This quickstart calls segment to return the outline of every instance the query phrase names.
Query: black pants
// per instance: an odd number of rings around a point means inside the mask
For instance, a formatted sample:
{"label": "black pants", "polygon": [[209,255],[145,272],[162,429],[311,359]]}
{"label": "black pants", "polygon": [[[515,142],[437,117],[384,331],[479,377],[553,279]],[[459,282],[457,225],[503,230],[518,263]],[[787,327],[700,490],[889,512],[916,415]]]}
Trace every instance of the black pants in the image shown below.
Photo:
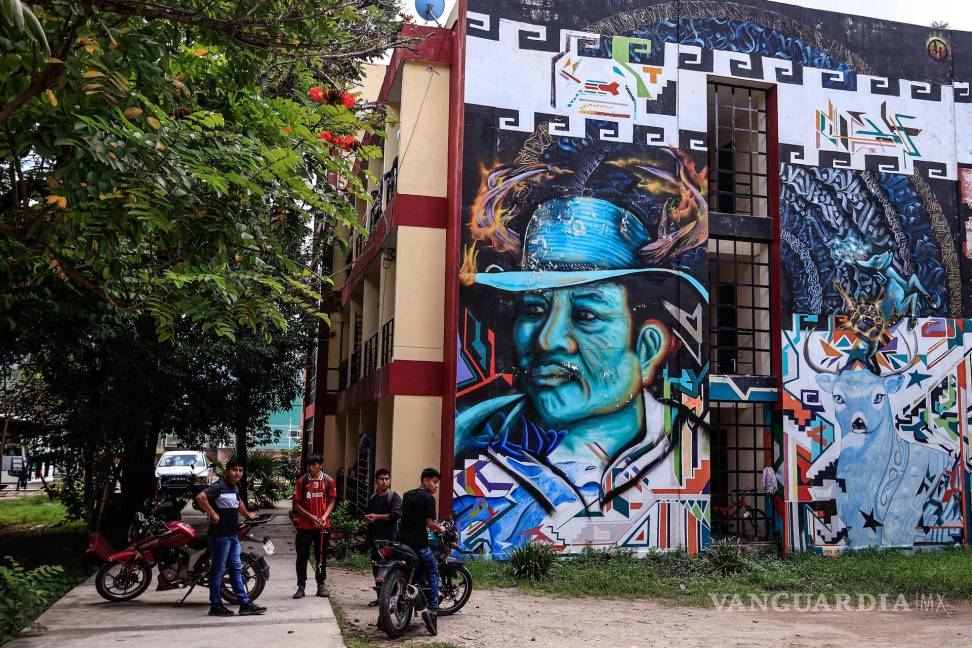
{"label": "black pants", "polygon": [[329,530],[324,531],[323,538],[320,529],[298,529],[295,538],[296,562],[296,570],[298,586],[305,586],[307,578],[307,568],[312,546],[315,558],[320,567],[317,578],[317,584],[323,584],[326,578],[326,561],[329,536]]}

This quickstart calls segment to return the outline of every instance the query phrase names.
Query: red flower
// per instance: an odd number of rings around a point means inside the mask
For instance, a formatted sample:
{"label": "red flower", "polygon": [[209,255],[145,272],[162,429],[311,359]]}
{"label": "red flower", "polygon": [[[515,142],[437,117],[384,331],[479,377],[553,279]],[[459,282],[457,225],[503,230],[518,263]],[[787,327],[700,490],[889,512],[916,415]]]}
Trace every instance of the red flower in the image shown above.
{"label": "red flower", "polygon": [[288,135],[291,134],[292,130],[292,128],[288,126],[283,129],[284,134]]}
{"label": "red flower", "polygon": [[329,131],[324,131],[318,134],[318,138],[334,144],[334,136],[332,132],[328,130]]}
{"label": "red flower", "polygon": [[402,11],[399,15],[403,20],[403,21],[407,23],[411,23],[413,19],[413,17],[411,14],[407,14],[403,12]]}
{"label": "red flower", "polygon": [[355,97],[349,92],[346,91],[341,94],[341,101],[346,109],[351,110],[355,107],[356,101]]}
{"label": "red flower", "polygon": [[310,98],[314,101],[320,103],[325,100],[325,92],[323,86],[317,86],[310,88],[309,93]]}

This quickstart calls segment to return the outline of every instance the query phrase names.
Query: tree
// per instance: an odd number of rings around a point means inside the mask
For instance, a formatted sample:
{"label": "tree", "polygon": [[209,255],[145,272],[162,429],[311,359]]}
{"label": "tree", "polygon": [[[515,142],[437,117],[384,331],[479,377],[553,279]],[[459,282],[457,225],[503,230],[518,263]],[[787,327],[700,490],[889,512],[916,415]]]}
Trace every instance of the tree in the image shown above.
{"label": "tree", "polygon": [[[14,384],[0,396],[0,409],[40,424],[33,445],[56,449],[56,460],[65,478],[62,494],[74,516],[90,520],[93,528],[119,540],[143,501],[155,492],[154,466],[157,444],[163,435],[177,436],[189,447],[219,447],[235,439],[238,456],[245,461],[247,447],[271,440],[268,413],[289,407],[300,391],[299,371],[317,321],[292,307],[287,314],[287,330],[268,337],[244,333],[234,343],[199,325],[181,322],[167,341],[160,342],[148,315],[102,328],[97,321],[111,310],[107,305],[85,301],[92,310],[68,317],[51,314],[36,331],[58,342],[40,345],[19,366]],[[122,456],[121,498],[103,521],[98,514],[112,476],[110,465],[113,455]]]}
{"label": "tree", "polygon": [[353,133],[383,130],[383,115],[375,106],[361,105],[346,91],[360,76],[360,63],[400,44],[395,0],[196,0],[166,1],[39,0],[31,9],[18,0],[3,0],[0,24],[0,319],[0,334],[27,323],[13,316],[21,302],[50,299],[57,283],[102,302],[126,319],[150,314],[162,339],[174,334],[183,317],[231,338],[242,328],[286,327],[284,312],[289,305],[318,315],[320,278],[315,259],[299,263],[280,241],[296,232],[310,239],[312,219],[354,227],[353,199],[365,194],[354,167],[358,160],[378,153],[376,147],[355,147]]}

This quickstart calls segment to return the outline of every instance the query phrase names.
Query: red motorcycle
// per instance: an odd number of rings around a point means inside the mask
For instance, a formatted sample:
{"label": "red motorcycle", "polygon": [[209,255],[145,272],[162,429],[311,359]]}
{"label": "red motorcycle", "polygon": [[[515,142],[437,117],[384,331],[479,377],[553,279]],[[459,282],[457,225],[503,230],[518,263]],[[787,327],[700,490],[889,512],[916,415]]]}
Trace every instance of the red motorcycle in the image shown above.
{"label": "red motorcycle", "polygon": [[[160,498],[155,501],[149,514],[138,513],[129,535],[130,547],[112,554],[96,574],[96,590],[104,599],[115,602],[133,600],[145,592],[151,584],[153,567],[159,566],[157,591],[189,587],[180,605],[198,584],[207,588],[210,564],[207,538],[182,521],[165,521],[158,513],[171,503]],[[256,600],[262,592],[269,577],[269,565],[264,557],[244,550],[241,555],[243,581],[251,600]],[[257,541],[251,534],[253,529],[267,523],[277,516],[266,513],[243,523],[237,534],[240,540]],[[230,604],[239,604],[227,572],[224,577],[221,589],[223,598]],[[263,539],[263,549],[267,555],[272,555],[274,547],[267,537]]]}

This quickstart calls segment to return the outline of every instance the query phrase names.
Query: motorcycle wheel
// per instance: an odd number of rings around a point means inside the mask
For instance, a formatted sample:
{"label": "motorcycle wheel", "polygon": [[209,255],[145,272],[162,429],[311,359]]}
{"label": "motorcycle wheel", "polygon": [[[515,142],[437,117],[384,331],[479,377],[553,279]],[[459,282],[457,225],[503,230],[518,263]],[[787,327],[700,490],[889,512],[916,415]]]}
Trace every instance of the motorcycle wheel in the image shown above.
{"label": "motorcycle wheel", "polygon": [[[258,558],[248,553],[243,553],[241,557],[243,582],[251,601],[255,601],[262,593],[266,584],[266,580],[257,563]],[[231,577],[228,571],[224,575],[221,590],[222,597],[229,605],[236,605],[240,603],[234,592]]]}
{"label": "motorcycle wheel", "polygon": [[405,598],[407,583],[404,574],[401,570],[396,569],[387,575],[379,593],[379,613],[378,626],[390,638],[395,639],[401,636],[411,623],[413,611],[412,603]]}
{"label": "motorcycle wheel", "polygon": [[453,577],[443,577],[440,595],[440,601],[437,613],[440,616],[447,616],[458,612],[468,601],[471,595],[473,587],[471,574],[465,566],[460,566]]}
{"label": "motorcycle wheel", "polygon": [[151,583],[152,572],[150,567],[143,563],[137,563],[129,569],[123,562],[113,561],[107,563],[100,568],[96,576],[96,590],[101,597],[112,602],[117,602],[133,600],[145,592]]}

